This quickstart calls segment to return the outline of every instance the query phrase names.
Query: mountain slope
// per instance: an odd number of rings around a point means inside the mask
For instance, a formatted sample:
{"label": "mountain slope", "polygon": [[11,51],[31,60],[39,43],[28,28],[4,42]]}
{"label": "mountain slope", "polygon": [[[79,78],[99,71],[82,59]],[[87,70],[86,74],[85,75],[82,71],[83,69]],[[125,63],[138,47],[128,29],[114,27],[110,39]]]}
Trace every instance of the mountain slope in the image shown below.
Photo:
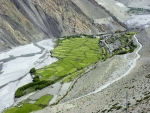
{"label": "mountain slope", "polygon": [[[96,6],[89,1],[81,0],[82,6],[79,4],[75,3],[75,1],[69,0],[16,0],[1,0],[0,3],[0,51],[2,51],[14,47],[43,39],[48,38],[57,37],[67,35],[80,34],[87,33],[85,34],[98,33],[104,31],[123,29],[119,24],[112,19],[112,22],[116,23],[113,28],[111,23],[111,25],[105,24],[105,22],[99,23],[93,23],[94,19],[105,19],[108,15],[104,10]],[[89,8],[91,8],[91,12],[88,12],[89,9],[85,8],[87,3],[88,3]],[[94,10],[94,17],[90,16],[90,15]]]}

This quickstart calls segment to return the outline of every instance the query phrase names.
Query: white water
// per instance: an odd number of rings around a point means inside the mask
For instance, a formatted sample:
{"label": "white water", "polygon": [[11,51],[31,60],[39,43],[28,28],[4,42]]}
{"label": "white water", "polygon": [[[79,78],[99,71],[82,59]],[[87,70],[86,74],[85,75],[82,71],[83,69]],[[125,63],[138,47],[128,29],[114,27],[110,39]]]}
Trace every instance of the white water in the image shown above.
{"label": "white water", "polygon": [[[103,84],[105,85],[102,85],[97,89],[94,91],[82,96],[69,101],[67,102],[69,102],[80,99],[87,96],[98,93],[99,92],[106,88],[115,82],[121,79],[129,74],[136,65],[136,62],[138,58],[139,60],[140,56],[138,53],[142,47],[142,46],[139,42],[135,35],[134,36],[134,37],[138,44],[137,45],[138,47],[135,51],[135,55],[133,59],[130,59],[128,64],[130,65],[130,68],[124,73],[117,78],[113,80],[110,80],[105,83]],[[126,56],[126,54],[124,58],[127,59]]]}

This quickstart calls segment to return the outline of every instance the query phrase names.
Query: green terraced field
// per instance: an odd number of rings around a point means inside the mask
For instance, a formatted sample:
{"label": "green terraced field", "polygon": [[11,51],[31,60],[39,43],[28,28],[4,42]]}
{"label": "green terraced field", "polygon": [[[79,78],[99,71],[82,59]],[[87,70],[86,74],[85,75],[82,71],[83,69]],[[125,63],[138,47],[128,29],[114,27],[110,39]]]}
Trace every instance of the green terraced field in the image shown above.
{"label": "green terraced field", "polygon": [[45,106],[48,105],[48,104],[53,97],[53,95],[48,95],[50,94],[46,95],[43,96],[34,103],[37,105],[41,105]]}
{"label": "green terraced field", "polygon": [[[45,80],[49,79],[52,80],[60,77],[63,78],[67,76],[67,75],[71,75],[78,71],[79,71],[88,66],[99,61],[99,60],[106,59],[110,56],[109,55],[107,52],[107,49],[103,47],[102,49],[99,45],[99,40],[101,39],[95,38],[88,38],[84,37],[86,38],[76,38],[64,39],[60,41],[57,42],[59,42],[57,47],[52,51],[51,52],[53,57],[56,57],[60,60],[42,69],[38,70],[37,69],[37,73],[41,75],[41,80]],[[76,77],[79,73],[72,76],[75,76],[70,78],[72,78],[71,80]],[[70,81],[68,80],[63,80],[66,81]]]}
{"label": "green terraced field", "polygon": [[66,77],[63,79],[63,83],[69,82],[73,80],[74,80],[74,77],[75,79],[78,75],[83,73],[84,71],[85,70],[82,70],[75,72],[71,74],[71,75]]}
{"label": "green terraced field", "polygon": [[20,107],[13,107],[5,111],[4,113],[28,113],[42,109],[42,107],[32,104],[24,104]]}
{"label": "green terraced field", "polygon": [[58,61],[45,67],[41,69],[37,70],[35,74],[39,76],[40,80],[35,82],[34,83],[23,86],[16,91],[15,96],[16,97],[20,97],[31,92],[42,89],[60,80],[63,80],[63,82],[69,82],[71,81],[79,75],[82,74],[77,72],[79,72],[92,64],[93,64],[101,60],[105,60],[111,56],[121,54],[123,54],[134,51],[136,47],[133,42],[131,38],[135,32],[128,32],[130,33],[116,35],[116,37],[112,37],[106,40],[109,40],[108,43],[112,43],[116,40],[120,41],[121,45],[120,47],[114,50],[112,54],[110,53],[109,52],[107,47],[102,45],[101,47],[100,44],[100,38],[95,38],[81,37],[75,38],[58,39],[57,44],[57,45],[53,51],[51,51],[53,57],[57,57]]}
{"label": "green terraced field", "polygon": [[[57,57],[59,60],[56,62],[47,66],[42,69],[36,70],[36,74],[40,76],[40,80],[32,83],[35,85],[28,84],[20,88],[19,92],[22,92],[21,97],[25,94],[30,93],[36,90],[37,87],[37,91],[41,86],[42,88],[47,87],[47,86],[60,80],[62,80],[63,83],[72,81],[73,80],[79,75],[83,74],[84,72],[86,67],[90,66],[90,65],[99,61],[100,60],[105,60],[110,57],[110,55],[106,47],[100,47],[100,38],[90,38],[87,37],[81,38],[69,38],[56,41],[58,46],[52,51],[51,52],[53,57]],[[48,105],[48,104],[53,97],[52,95],[45,95],[36,101],[35,104],[27,104],[29,103],[24,104],[23,103],[21,107],[13,107],[5,111],[4,113],[28,113],[34,111],[39,110]],[[133,43],[131,39],[131,38],[134,33],[135,32],[131,32],[125,35],[120,35],[120,38],[112,39],[109,40],[108,43],[113,43],[116,39],[120,40],[120,41],[122,45],[119,49],[115,50],[113,55],[118,54],[123,54],[128,52],[132,52],[136,47]]]}

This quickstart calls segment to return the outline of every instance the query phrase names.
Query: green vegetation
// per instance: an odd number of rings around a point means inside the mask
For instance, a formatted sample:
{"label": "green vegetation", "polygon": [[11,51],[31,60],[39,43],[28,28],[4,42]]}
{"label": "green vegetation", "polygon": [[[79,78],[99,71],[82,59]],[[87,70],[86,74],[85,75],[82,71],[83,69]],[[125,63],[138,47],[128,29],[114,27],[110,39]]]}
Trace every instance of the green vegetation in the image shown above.
{"label": "green vegetation", "polygon": [[24,104],[20,107],[13,107],[5,111],[4,113],[28,113],[42,109],[42,107],[32,104]]}
{"label": "green vegetation", "polygon": [[52,95],[46,94],[48,95],[43,96],[34,103],[35,104],[31,104],[30,105],[29,100],[25,100],[25,101],[19,104],[19,107],[13,107],[9,109],[8,109],[3,113],[28,113],[42,109],[45,107],[46,107],[53,97],[53,95]]}
{"label": "green vegetation", "polygon": [[116,37],[110,38],[106,40],[106,43],[109,44],[114,43],[118,38],[119,40],[119,36],[121,35],[119,35]]}
{"label": "green vegetation", "polygon": [[69,82],[73,80],[74,80],[74,77],[75,79],[78,75],[83,73],[84,71],[85,70],[81,70],[77,72],[75,72],[69,76],[68,76],[63,79],[63,83]]}
{"label": "green vegetation", "polygon": [[[110,56],[105,47],[100,48],[99,43],[100,39],[96,38],[86,38],[88,37],[80,38],[72,38],[66,37],[68,38],[61,40],[62,39],[58,39],[57,43],[57,47],[52,51],[51,52],[53,57],[57,57],[59,60],[56,62],[44,68],[39,70],[35,70],[35,68],[30,69],[30,73],[35,75],[35,77],[33,79],[33,83],[30,83],[18,89],[15,94],[15,97],[20,97],[26,94],[43,88],[56,82],[57,81],[61,80],[64,78],[63,82],[68,82],[72,80],[78,76],[80,74],[84,72],[84,68],[85,68],[90,65],[99,61],[100,60],[104,60],[110,57]],[[40,79],[39,77],[40,75]]]}
{"label": "green vegetation", "polygon": [[33,76],[33,82],[38,82],[39,80],[39,76],[35,76],[34,78]]}
{"label": "green vegetation", "polygon": [[135,49],[136,47],[137,49],[137,45],[134,44],[132,39],[131,39],[134,34],[136,34],[136,32],[129,32],[129,33],[122,35],[117,39],[121,42],[121,47],[119,47],[119,48],[114,50],[113,53],[114,51],[114,55],[120,54],[124,54],[133,52]]}
{"label": "green vegetation", "polygon": [[[34,75],[33,80],[33,82],[23,86],[18,89],[15,93],[15,97],[18,98],[24,95],[37,90],[42,89],[58,81],[63,79],[63,82],[69,82],[75,78],[80,74],[82,74],[85,70],[83,69],[90,65],[99,61],[99,60],[106,59],[110,57],[109,53],[107,53],[107,49],[105,47],[101,48],[100,49],[99,43],[100,39],[92,38],[66,38],[68,39],[58,40],[57,45],[57,47],[52,51],[51,52],[53,57],[57,57],[59,60],[56,62],[44,68],[39,70],[35,70],[35,68],[32,68],[30,71],[31,74]],[[40,106],[45,107],[48,103],[53,97],[52,95],[46,95],[37,100],[36,102],[34,107],[33,105],[33,109],[36,105],[37,109],[39,105]],[[14,113],[17,113],[21,111],[22,109],[27,108],[26,105],[31,106],[32,109],[32,107],[33,104],[23,104],[22,107],[15,107],[10,109],[14,111]],[[9,112],[9,110],[8,110],[5,112]],[[31,110],[29,109],[31,111],[33,110],[31,109]],[[26,111],[27,113],[29,112],[27,111]]]}
{"label": "green vegetation", "polygon": [[149,99],[150,97],[150,95],[148,95],[144,97],[143,100]]}
{"label": "green vegetation", "polygon": [[129,14],[150,14],[150,10],[149,9],[137,8],[130,7],[130,9],[126,12]]}
{"label": "green vegetation", "polygon": [[18,98],[24,95],[34,91],[42,89],[54,83],[54,81],[47,81],[43,80],[41,81],[33,82],[23,86],[17,89],[17,91],[15,93],[15,97]]}
{"label": "green vegetation", "polygon": [[57,47],[52,51],[51,52],[53,57],[56,57],[60,60],[42,69],[38,70],[37,71],[38,74],[42,76],[41,79],[42,80],[48,80],[46,79],[54,80],[61,77],[62,78],[66,77],[68,75],[74,76],[68,78],[73,78],[77,76],[79,74],[78,72],[91,64],[95,63],[102,59],[104,56],[104,59],[109,58],[106,47],[101,49],[98,44],[100,39],[92,38],[70,38],[68,39],[60,40]]}
{"label": "green vegetation", "polygon": [[131,36],[128,38],[130,38],[134,35],[138,33],[136,32],[128,32],[127,35]]}
{"label": "green vegetation", "polygon": [[120,103],[117,103],[113,105],[112,106],[108,111],[109,112],[114,110],[112,109],[114,109],[118,110],[122,108],[122,106],[116,106]]}
{"label": "green vegetation", "polygon": [[[85,69],[92,64],[96,63],[100,60],[105,60],[111,56],[109,52],[105,46],[100,46],[100,38],[94,38],[91,36],[87,36],[85,35],[84,37],[78,36],[69,37],[65,37],[65,39],[58,39],[54,49],[55,50],[51,51],[52,56],[57,58],[60,59],[56,62],[41,69],[37,70],[36,71],[33,67],[30,71],[30,75],[34,75],[33,80],[33,82],[23,86],[17,89],[15,93],[15,97],[18,98],[24,95],[44,88],[62,79],[62,83],[70,82],[80,75],[84,73]],[[41,109],[46,106],[47,106],[50,101],[53,97],[52,95],[45,95],[36,101],[35,104],[29,104],[29,100],[27,100],[27,103],[21,103],[21,107],[14,107],[9,109],[4,112],[7,113],[27,113]],[[128,52],[132,52],[136,47],[137,46],[133,44],[131,37],[133,36],[134,32],[130,32],[130,33],[124,35],[120,35],[120,34],[115,38],[113,38],[107,41],[107,43],[114,43],[115,40],[119,40],[121,43],[121,47],[117,50],[115,50],[113,55],[118,54],[126,53]],[[115,104],[108,111],[110,111],[114,109],[118,110],[122,108],[121,106],[117,106],[117,104]],[[150,97],[145,97],[148,98]],[[104,112],[106,111],[105,109]]]}
{"label": "green vegetation", "polygon": [[35,68],[33,68],[28,72],[32,75],[36,73],[36,72]]}
{"label": "green vegetation", "polygon": [[[106,110],[107,112],[107,109],[104,110],[100,112],[105,113]],[[100,111],[96,112],[98,113]]]}
{"label": "green vegetation", "polygon": [[[123,106],[118,106],[119,103],[117,103],[113,105],[112,106],[111,108],[107,110],[107,109],[102,110],[101,113],[105,113],[106,111],[109,112],[113,111],[114,109],[117,110],[121,109],[122,107]],[[99,113],[101,111],[99,110],[95,113]]]}
{"label": "green vegetation", "polygon": [[143,102],[141,101],[148,100],[150,97],[150,95],[146,95],[144,98],[140,98],[142,99],[135,101],[138,103]]}
{"label": "green vegetation", "polygon": [[38,105],[43,106],[47,106],[50,101],[53,97],[53,95],[48,95],[48,94],[44,96],[43,96],[39,99],[37,100],[35,104]]}
{"label": "green vegetation", "polygon": [[[57,58],[60,59],[56,62],[41,69],[37,70],[36,71],[33,67],[30,71],[31,74],[34,75],[33,80],[33,82],[19,88],[15,93],[15,97],[18,98],[24,95],[32,92],[38,90],[42,89],[60,80],[62,80],[63,83],[72,81],[74,79],[79,75],[81,75],[85,70],[85,68],[99,61],[100,60],[105,60],[111,56],[106,46],[100,46],[100,38],[94,38],[91,36],[83,36],[85,37],[77,36],[73,36],[71,37],[65,37],[65,39],[58,39],[56,45],[55,49],[51,52],[52,56]],[[135,33],[136,32],[130,32],[128,33],[123,35],[117,34],[119,35],[115,38],[111,38],[106,42],[108,43],[112,43],[116,40],[118,40],[122,43],[120,48],[113,51],[113,55],[120,54],[124,54],[130,52],[132,52],[136,47],[137,46],[133,44],[133,42],[131,38]]]}

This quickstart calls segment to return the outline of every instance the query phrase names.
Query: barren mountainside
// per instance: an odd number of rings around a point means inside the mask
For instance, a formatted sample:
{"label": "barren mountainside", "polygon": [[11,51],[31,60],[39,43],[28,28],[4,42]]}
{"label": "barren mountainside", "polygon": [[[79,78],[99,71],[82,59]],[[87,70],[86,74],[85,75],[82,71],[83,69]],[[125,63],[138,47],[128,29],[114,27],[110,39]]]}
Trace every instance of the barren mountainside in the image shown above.
{"label": "barren mountainside", "polygon": [[150,0],[0,0],[0,113],[83,113],[150,113],[150,40]]}
{"label": "barren mountainside", "polygon": [[[43,39],[48,38],[58,37],[66,35],[82,34],[87,33],[85,34],[98,33],[104,31],[108,31],[112,30],[123,29],[118,23],[111,19],[112,23],[112,24],[109,25],[104,22],[99,24],[95,22],[94,23],[94,19],[105,18],[109,17],[111,18],[104,10],[99,7],[96,6],[92,1],[93,0],[88,1],[84,0],[78,1],[77,2],[70,0],[1,0],[0,3],[0,51],[2,51],[14,47]],[[88,7],[91,7],[91,10],[88,10]],[[92,14],[93,16],[90,15]]]}

